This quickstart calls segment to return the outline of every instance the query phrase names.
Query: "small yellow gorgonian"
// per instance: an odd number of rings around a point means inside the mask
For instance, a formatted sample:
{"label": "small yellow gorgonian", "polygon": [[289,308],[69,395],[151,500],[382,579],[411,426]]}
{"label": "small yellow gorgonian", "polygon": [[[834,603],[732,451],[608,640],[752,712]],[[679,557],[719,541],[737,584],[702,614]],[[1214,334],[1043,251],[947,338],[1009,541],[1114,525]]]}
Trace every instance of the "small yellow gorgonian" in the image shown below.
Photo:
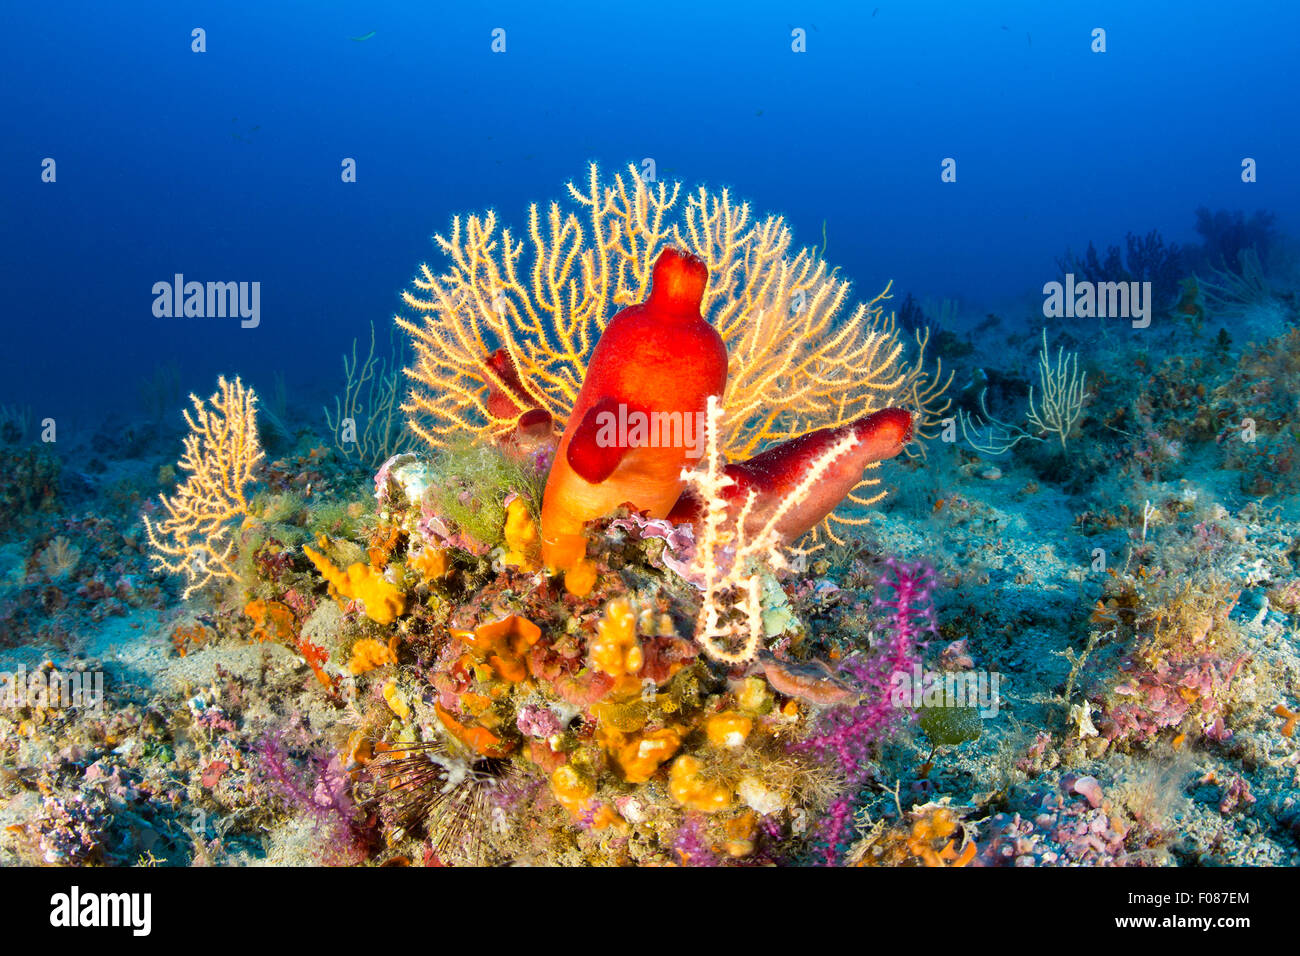
{"label": "small yellow gorgonian", "polygon": [[184,453],[177,467],[188,476],[172,496],[160,496],[166,517],[154,523],[146,514],[144,522],[156,569],[185,577],[184,599],[213,580],[235,578],[233,533],[237,519],[250,513],[244,489],[253,479],[253,470],[264,455],[257,436],[255,393],[236,378],[232,384],[223,377],[218,379],[218,391],[205,403],[191,393],[193,412],[183,412],[191,433],[184,439]]}

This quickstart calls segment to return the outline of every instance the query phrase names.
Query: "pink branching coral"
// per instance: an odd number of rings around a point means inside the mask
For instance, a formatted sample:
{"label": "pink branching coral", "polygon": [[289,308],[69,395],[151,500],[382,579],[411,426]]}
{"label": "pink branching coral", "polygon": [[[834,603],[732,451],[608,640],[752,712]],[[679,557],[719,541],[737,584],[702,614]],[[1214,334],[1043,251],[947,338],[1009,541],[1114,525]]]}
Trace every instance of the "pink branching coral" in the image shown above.
{"label": "pink branching coral", "polygon": [[304,812],[312,819],[314,828],[324,841],[319,854],[323,862],[344,864],[360,862],[366,855],[366,834],[358,824],[360,814],[350,794],[349,780],[337,757],[329,761],[319,758],[310,759],[306,768],[300,768],[275,737],[268,734],[259,744],[256,752],[258,777],[268,791],[281,799],[291,808]]}
{"label": "pink branching coral", "polygon": [[853,802],[850,798],[842,796],[833,801],[819,827],[821,836],[817,862],[826,866],[835,866],[842,857],[847,848],[851,835],[850,826],[853,816]]}
{"label": "pink branching coral", "polygon": [[907,715],[894,704],[890,690],[895,673],[909,674],[920,661],[920,650],[937,628],[932,600],[934,570],[923,563],[910,564],[889,559],[877,589],[873,605],[888,617],[884,640],[869,653],[852,655],[841,664],[840,674],[859,691],[859,703],[828,709],[810,735],[795,748],[813,754],[820,760],[834,762],[847,779],[848,791],[832,804],[819,829],[820,861],[833,866],[848,845],[855,793],[869,780],[877,747],[903,723]]}
{"label": "pink branching coral", "polygon": [[688,812],[685,816],[674,841],[674,848],[679,855],[683,865],[698,867],[718,866],[718,858],[711,848],[702,826],[702,814]]}
{"label": "pink branching coral", "polygon": [[890,688],[894,673],[910,673],[920,660],[919,651],[928,636],[937,630],[931,594],[934,586],[934,570],[922,563],[910,564],[891,559],[886,562],[886,576],[879,582],[874,607],[887,613],[889,619],[884,642],[869,653],[851,655],[841,666],[841,673],[860,693],[859,704],[829,709],[811,735],[797,746],[821,758],[834,760],[852,787],[862,784],[868,777],[876,746],[903,722],[905,715],[891,701]]}

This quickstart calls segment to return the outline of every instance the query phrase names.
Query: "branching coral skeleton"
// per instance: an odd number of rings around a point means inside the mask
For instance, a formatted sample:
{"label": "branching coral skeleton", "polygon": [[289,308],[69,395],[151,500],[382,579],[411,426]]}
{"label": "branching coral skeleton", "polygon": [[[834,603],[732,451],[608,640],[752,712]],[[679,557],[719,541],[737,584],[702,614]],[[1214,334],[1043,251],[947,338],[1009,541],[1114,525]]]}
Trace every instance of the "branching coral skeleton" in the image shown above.
{"label": "branching coral skeleton", "polygon": [[762,567],[778,570],[790,568],[778,528],[790,509],[818,483],[837,459],[850,452],[859,440],[851,431],[811,463],[801,482],[761,526],[752,527],[751,516],[757,496],[752,490],[734,518],[722,492],[734,482],[723,471],[725,465],[719,440],[722,429],[722,413],[718,396],[709,396],[707,411],[707,443],[702,468],[683,472],[683,478],[704,503],[696,554],[697,567],[703,582],[702,606],[697,623],[696,640],[709,657],[730,665],[752,660],[759,652],[764,635],[762,604]]}
{"label": "branching coral skeleton", "polygon": [[1063,346],[1059,348],[1054,365],[1051,360],[1044,328],[1039,361],[1039,394],[1036,401],[1034,386],[1030,386],[1027,413],[1027,422],[1037,430],[1037,434],[998,419],[988,411],[986,401],[987,389],[981,392],[979,399],[982,419],[960,410],[958,415],[964,439],[977,451],[992,456],[1003,455],[1024,440],[1043,441],[1051,434],[1057,435],[1063,452],[1070,433],[1081,417],[1086,390],[1086,374],[1079,374],[1077,366],[1077,352],[1065,358]]}
{"label": "branching coral skeleton", "polygon": [[51,578],[57,578],[68,574],[75,569],[82,555],[82,549],[72,544],[66,537],[59,535],[37,554],[37,560],[45,574]]}
{"label": "branching coral skeleton", "polygon": [[1252,246],[1238,252],[1238,271],[1224,270],[1214,270],[1212,280],[1200,283],[1212,311],[1219,317],[1241,316],[1250,306],[1266,303],[1273,297],[1257,252]]}
{"label": "branching coral skeleton", "polygon": [[258,440],[256,420],[256,395],[236,378],[231,384],[223,377],[218,379],[218,391],[207,401],[211,408],[191,393],[194,412],[183,412],[190,429],[178,467],[190,475],[171,497],[160,496],[168,517],[156,525],[145,515],[144,522],[156,570],[183,575],[188,583],[181,597],[186,598],[210,582],[222,578],[234,579],[232,534],[234,519],[250,513],[244,489],[253,479],[253,470],[264,455]]}
{"label": "branching coral skeleton", "polygon": [[1087,375],[1080,375],[1077,368],[1078,354],[1073,352],[1066,360],[1063,347],[1058,348],[1055,367],[1050,362],[1045,328],[1042,349],[1039,359],[1040,400],[1036,406],[1033,387],[1030,388],[1027,416],[1029,422],[1042,432],[1058,435],[1063,451],[1070,432],[1081,416]]}
{"label": "branching coral skeleton", "polygon": [[335,437],[335,446],[345,458],[355,459],[375,469],[394,455],[410,450],[414,436],[403,427],[401,400],[403,377],[399,370],[398,350],[395,342],[388,359],[376,356],[374,327],[371,323],[369,349],[364,360],[358,361],[357,340],[353,340],[351,356],[343,355],[345,386],[343,394],[335,397],[334,411],[324,408],[327,425]]}

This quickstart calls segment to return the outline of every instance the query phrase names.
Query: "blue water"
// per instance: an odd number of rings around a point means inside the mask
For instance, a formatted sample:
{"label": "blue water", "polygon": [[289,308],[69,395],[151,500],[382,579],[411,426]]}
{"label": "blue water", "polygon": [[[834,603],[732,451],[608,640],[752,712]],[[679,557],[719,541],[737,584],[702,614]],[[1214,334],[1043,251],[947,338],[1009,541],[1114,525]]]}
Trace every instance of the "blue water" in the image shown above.
{"label": "blue water", "polygon": [[[371,321],[386,322],[420,260],[437,261],[428,237],[458,213],[493,208],[519,228],[528,201],[558,199],[592,159],[610,170],[653,157],[661,177],[732,187],[760,210],[786,213],[801,241],[819,246],[825,221],[828,259],[872,295],[891,277],[898,292],[962,298],[970,314],[1037,295],[1063,252],[1158,229],[1168,241],[1192,242],[1195,207],[1274,211],[1283,232],[1300,222],[1295,104],[1300,5],[1285,3],[953,3],[949,2],[560,4],[256,3],[8,4],[0,47],[5,134],[0,152],[6,337],[0,397],[81,428],[106,408],[137,409],[136,380],[171,358],[181,362],[184,387],[207,394],[217,373],[239,373],[264,388],[277,370],[307,399],[338,385],[338,356]],[[261,282],[261,326],[242,330],[234,319],[154,318],[152,285],[179,272],[189,279]],[[1240,161],[1257,160],[1259,182],[1241,183]],[[942,158],[957,159],[957,183],[940,182]],[[1107,53],[1089,51],[1093,27],[1107,30]],[[190,52],[192,28],[206,29],[207,53]],[[357,183],[340,181],[343,158],[356,158]],[[791,52],[791,29],[806,31],[807,53]],[[491,30],[506,29],[506,53],[493,54]],[[40,181],[44,158],[57,161],[57,182]]]}

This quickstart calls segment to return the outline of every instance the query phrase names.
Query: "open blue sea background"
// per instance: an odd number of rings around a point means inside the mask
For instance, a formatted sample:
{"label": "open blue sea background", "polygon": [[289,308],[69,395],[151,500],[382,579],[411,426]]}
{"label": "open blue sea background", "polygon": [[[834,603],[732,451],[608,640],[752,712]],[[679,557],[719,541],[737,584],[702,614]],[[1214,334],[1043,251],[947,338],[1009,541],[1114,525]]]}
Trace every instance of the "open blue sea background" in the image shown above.
{"label": "open blue sea background", "polygon": [[[1295,105],[1300,4],[1273,2],[958,3],[954,2],[533,4],[241,2],[8,5],[0,38],[5,319],[5,367],[0,400],[59,418],[63,434],[96,424],[106,409],[129,415],[139,408],[138,383],[168,360],[180,363],[183,389],[209,394],[218,373],[237,374],[265,389],[279,371],[309,411],[341,385],[339,355],[374,322],[383,328],[420,261],[438,262],[429,238],[457,214],[494,207],[508,224],[523,227],[528,202],[557,200],[593,159],[610,171],[652,157],[661,177],[732,188],[761,210],[785,213],[801,243],[821,245],[867,299],[892,279],[896,293],[961,298],[966,316],[1039,297],[1061,254],[1158,228],[1167,241],[1192,242],[1195,207],[1273,211],[1283,232],[1300,222]],[[236,319],[154,318],[152,286],[178,273],[189,279],[261,282],[261,326],[243,330]],[[1259,182],[1241,183],[1242,157],[1258,161]],[[944,157],[957,159],[957,183],[939,181]],[[1107,52],[1090,52],[1092,28],[1107,30]],[[207,53],[190,52],[193,28],[206,30]],[[807,53],[791,52],[792,29],[806,30]],[[41,161],[57,161],[57,183],[41,182]],[[491,52],[492,29],[506,29],[506,53]],[[357,182],[340,181],[344,158],[356,159]]]}

